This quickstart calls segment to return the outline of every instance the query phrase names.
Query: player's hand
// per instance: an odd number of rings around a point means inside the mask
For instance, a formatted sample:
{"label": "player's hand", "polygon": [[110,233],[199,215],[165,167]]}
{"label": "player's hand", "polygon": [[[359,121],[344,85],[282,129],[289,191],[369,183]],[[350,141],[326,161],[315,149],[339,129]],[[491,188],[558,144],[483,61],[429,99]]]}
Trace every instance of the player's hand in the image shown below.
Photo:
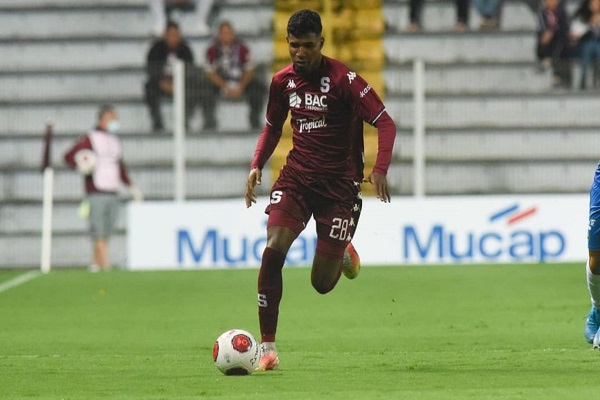
{"label": "player's hand", "polygon": [[167,79],[164,79],[159,82],[159,84],[160,88],[165,92],[169,94],[172,94],[173,92],[173,83],[172,81]]}
{"label": "player's hand", "polygon": [[260,169],[255,168],[250,171],[247,182],[246,186],[245,201],[248,209],[252,204],[252,203],[256,203],[257,197],[256,198],[255,186],[261,184],[262,173]]}
{"label": "player's hand", "polygon": [[139,202],[143,201],[144,199],[143,193],[137,186],[133,185],[132,184],[129,188],[130,194],[133,200]]}
{"label": "player's hand", "polygon": [[228,87],[225,91],[226,96],[231,99],[238,99],[242,97],[243,93],[243,92],[242,88],[238,85],[239,86],[232,87]]}
{"label": "player's hand", "polygon": [[374,187],[376,194],[377,198],[381,200],[382,202],[386,203],[390,202],[390,198],[387,185],[387,180],[386,175],[375,171],[373,171],[369,176],[363,179],[363,182],[367,183],[371,183]]}
{"label": "player's hand", "polygon": [[551,43],[550,42],[554,36],[554,32],[550,30],[547,30],[543,32],[541,38],[541,43],[545,45],[549,43]]}

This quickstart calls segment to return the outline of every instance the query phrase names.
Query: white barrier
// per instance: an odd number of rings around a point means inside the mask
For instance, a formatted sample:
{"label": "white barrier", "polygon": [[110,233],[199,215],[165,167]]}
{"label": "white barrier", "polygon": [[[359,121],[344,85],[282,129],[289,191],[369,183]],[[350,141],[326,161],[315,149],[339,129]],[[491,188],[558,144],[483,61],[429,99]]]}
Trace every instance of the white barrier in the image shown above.
{"label": "white barrier", "polygon": [[[364,265],[390,265],[448,263],[567,262],[586,260],[587,254],[587,227],[588,195],[442,197],[421,199],[407,198],[396,198],[388,205],[373,199],[365,199],[357,232],[353,240]],[[130,269],[181,269],[237,267],[258,267],[266,239],[266,216],[264,211],[268,198],[259,198],[258,204],[247,210],[242,199],[176,203],[150,202],[128,204],[128,265]],[[310,265],[314,254],[316,235],[312,220],[289,252],[286,266]]]}

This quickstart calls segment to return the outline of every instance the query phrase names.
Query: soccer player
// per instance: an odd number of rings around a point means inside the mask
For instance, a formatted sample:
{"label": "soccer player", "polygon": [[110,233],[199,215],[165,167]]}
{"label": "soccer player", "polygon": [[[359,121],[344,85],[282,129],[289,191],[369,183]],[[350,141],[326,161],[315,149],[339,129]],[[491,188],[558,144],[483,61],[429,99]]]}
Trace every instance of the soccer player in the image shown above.
{"label": "soccer player", "polygon": [[[271,83],[265,125],[260,135],[246,186],[245,198],[247,207],[256,202],[255,186],[261,183],[262,169],[279,142],[282,132],[282,127],[290,111],[293,131],[293,147],[287,157],[287,161],[271,190],[268,207],[267,240],[258,279],[258,309],[261,334],[261,357],[258,369],[267,370],[277,369],[279,362],[275,341],[280,301],[282,296],[282,270],[288,250],[312,216],[316,221],[317,243],[311,273],[311,283],[318,293],[325,294],[335,287],[342,273],[352,280],[358,275],[360,264],[359,257],[351,243],[361,211],[361,181],[373,184],[378,198],[384,203],[390,200],[386,177],[391,158],[397,128],[380,98],[368,83],[345,65],[321,53],[324,44],[320,15],[310,9],[293,13],[288,22],[287,37],[292,64],[275,73]],[[373,171],[363,181],[363,120],[378,128],[378,154]]]}
{"label": "soccer player", "polygon": [[590,191],[589,217],[588,234],[588,248],[589,254],[588,261],[586,265],[586,272],[588,289],[591,297],[592,306],[587,318],[584,331],[584,335],[587,342],[593,345],[594,349],[600,348],[600,333],[599,329],[600,325],[600,162],[597,167],[592,185]]}

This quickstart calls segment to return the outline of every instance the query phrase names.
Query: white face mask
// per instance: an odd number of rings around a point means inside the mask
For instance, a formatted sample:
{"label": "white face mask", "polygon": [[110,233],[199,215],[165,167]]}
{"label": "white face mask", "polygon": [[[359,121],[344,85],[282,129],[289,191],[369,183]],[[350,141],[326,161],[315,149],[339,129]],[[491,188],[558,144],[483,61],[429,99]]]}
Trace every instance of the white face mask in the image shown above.
{"label": "white face mask", "polygon": [[106,131],[111,133],[115,133],[119,130],[120,126],[120,125],[118,120],[112,120],[107,124]]}

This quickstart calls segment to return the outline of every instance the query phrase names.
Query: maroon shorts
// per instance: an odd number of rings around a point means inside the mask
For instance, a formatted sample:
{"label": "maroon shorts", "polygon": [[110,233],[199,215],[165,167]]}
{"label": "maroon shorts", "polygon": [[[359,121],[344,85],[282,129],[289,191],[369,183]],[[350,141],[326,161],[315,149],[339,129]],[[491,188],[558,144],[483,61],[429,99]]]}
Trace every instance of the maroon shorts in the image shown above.
{"label": "maroon shorts", "polygon": [[348,243],[353,238],[362,208],[362,200],[360,183],[348,179],[315,177],[300,173],[284,165],[278,178],[271,189],[270,202],[265,211],[269,216],[267,226],[284,226],[299,234],[303,231],[311,216],[315,218],[318,241],[316,251],[320,254],[334,258],[341,258]]}

